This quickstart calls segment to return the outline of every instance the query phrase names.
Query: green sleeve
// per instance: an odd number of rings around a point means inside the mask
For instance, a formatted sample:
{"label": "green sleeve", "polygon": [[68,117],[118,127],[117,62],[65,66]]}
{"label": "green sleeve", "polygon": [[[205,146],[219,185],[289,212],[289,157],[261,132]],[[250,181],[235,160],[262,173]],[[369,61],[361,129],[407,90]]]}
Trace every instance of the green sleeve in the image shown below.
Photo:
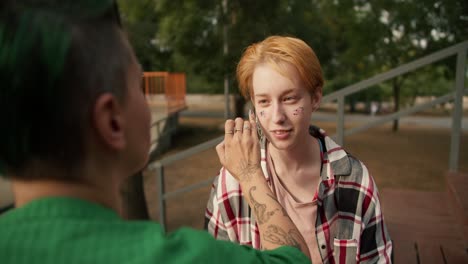
{"label": "green sleeve", "polygon": [[166,243],[166,252],[172,256],[167,258],[168,259],[175,257],[173,263],[221,263],[225,264],[254,263],[293,263],[298,264],[307,263],[311,263],[309,259],[299,250],[293,247],[281,247],[274,250],[260,251],[247,246],[242,246],[226,241],[220,241],[213,238],[205,231],[200,231],[186,228],[182,228],[168,235]]}

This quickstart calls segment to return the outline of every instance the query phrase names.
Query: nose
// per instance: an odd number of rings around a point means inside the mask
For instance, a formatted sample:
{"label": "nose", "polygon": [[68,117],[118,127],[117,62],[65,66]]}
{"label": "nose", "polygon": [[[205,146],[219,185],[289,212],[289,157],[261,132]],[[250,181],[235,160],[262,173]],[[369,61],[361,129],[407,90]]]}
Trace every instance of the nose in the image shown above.
{"label": "nose", "polygon": [[286,119],[285,110],[281,103],[277,103],[273,105],[272,114],[272,121],[277,124],[282,124],[285,120]]}

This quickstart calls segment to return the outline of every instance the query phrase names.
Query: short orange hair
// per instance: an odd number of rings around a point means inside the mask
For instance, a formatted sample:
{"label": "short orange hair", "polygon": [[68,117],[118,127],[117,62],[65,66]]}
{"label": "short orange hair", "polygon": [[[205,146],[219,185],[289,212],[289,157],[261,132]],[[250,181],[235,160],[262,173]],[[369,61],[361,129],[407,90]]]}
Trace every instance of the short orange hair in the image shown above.
{"label": "short orange hair", "polygon": [[322,70],[318,59],[312,48],[303,41],[297,38],[280,36],[271,36],[262,41],[251,45],[244,51],[237,68],[236,75],[241,94],[247,99],[252,99],[253,93],[252,81],[253,77],[253,72],[258,65],[267,63],[276,68],[279,73],[288,77],[284,65],[290,65],[296,69],[302,82],[313,97],[318,91],[322,92],[323,83],[324,83]]}

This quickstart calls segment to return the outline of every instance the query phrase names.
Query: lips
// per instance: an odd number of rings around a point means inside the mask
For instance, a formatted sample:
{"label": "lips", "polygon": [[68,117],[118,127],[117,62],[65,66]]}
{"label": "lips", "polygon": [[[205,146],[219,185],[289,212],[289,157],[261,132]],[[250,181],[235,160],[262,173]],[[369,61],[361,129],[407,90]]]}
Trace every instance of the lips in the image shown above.
{"label": "lips", "polygon": [[271,136],[275,138],[277,140],[286,140],[290,137],[292,130],[293,129],[280,129],[276,130],[271,130],[270,132]]}
{"label": "lips", "polygon": [[280,135],[288,133],[292,131],[292,129],[287,129],[289,130],[272,130],[271,133],[278,135]]}

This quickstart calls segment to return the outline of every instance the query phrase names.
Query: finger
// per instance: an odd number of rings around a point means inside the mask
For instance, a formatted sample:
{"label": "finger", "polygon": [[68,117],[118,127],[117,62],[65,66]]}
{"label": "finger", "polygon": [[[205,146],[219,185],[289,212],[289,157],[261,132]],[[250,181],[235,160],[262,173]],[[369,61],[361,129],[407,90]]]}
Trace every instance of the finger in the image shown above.
{"label": "finger", "polygon": [[226,141],[230,141],[232,138],[234,134],[234,130],[235,122],[231,119],[227,119],[225,123],[225,139]]}
{"label": "finger", "polygon": [[249,121],[251,122],[255,122],[255,114],[253,110],[251,109],[249,109]]}
{"label": "finger", "polygon": [[245,122],[244,120],[243,127],[243,136],[246,137],[251,137],[252,133],[252,127],[251,122],[246,120]]}
{"label": "finger", "polygon": [[223,141],[217,145],[215,149],[216,149],[217,154],[221,164],[223,165],[221,166],[225,166],[225,148],[224,141]]}
{"label": "finger", "polygon": [[242,136],[243,130],[243,128],[244,122],[242,118],[239,117],[235,119],[235,127],[234,131],[236,135]]}
{"label": "finger", "polygon": [[249,110],[249,120],[251,127],[252,135],[254,139],[254,140],[258,141],[258,137],[257,126],[258,126],[256,120],[255,112],[253,110]]}

